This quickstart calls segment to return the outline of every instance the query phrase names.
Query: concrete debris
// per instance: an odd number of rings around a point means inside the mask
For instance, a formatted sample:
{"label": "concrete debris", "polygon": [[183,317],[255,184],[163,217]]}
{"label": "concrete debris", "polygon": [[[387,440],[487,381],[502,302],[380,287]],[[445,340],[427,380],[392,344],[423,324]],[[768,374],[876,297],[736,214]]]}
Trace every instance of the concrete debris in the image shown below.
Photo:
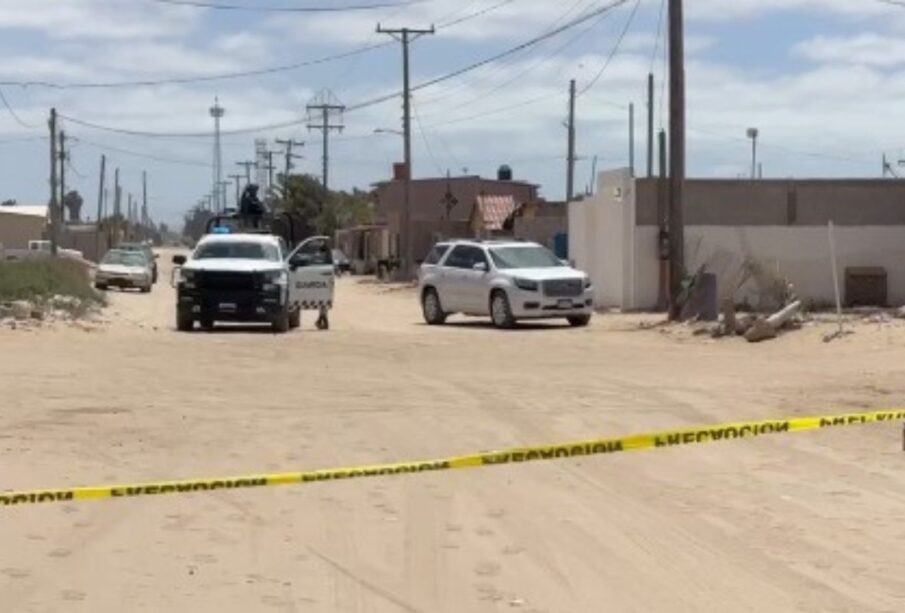
{"label": "concrete debris", "polygon": [[749,329],[745,332],[744,337],[748,342],[755,343],[776,338],[777,334],[777,328],[770,324],[766,318],[757,318]]}
{"label": "concrete debris", "polygon": [[895,316],[900,319],[905,319],[905,306],[903,306],[898,309],[897,310]]}
{"label": "concrete debris", "polygon": [[48,300],[36,302],[21,300],[4,303],[0,303],[0,325],[10,329],[31,330],[42,327],[46,324],[52,324],[62,322],[71,324],[82,319],[95,325],[108,322],[102,316],[100,308],[93,305],[86,309],[81,300],[75,297],[63,296],[55,296]]}
{"label": "concrete debris", "polygon": [[15,301],[9,304],[12,316],[15,320],[22,321],[29,319],[32,311],[32,304],[27,301],[19,300],[20,301]]}

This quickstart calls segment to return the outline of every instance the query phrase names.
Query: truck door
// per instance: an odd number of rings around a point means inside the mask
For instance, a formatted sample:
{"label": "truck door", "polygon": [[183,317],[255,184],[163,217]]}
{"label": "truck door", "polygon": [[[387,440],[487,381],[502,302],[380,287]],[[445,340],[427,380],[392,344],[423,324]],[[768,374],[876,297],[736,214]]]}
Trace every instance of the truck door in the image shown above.
{"label": "truck door", "polygon": [[290,255],[288,259],[290,287],[290,302],[308,310],[318,310],[322,308],[332,309],[334,295],[335,273],[330,239],[324,235],[304,240]]}

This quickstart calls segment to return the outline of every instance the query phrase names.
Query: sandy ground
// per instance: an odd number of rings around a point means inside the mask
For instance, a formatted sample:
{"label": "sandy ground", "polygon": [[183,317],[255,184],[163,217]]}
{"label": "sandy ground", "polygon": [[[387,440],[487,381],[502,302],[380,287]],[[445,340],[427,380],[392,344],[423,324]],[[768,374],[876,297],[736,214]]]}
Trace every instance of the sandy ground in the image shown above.
{"label": "sandy ground", "polygon": [[[490,469],[247,491],[0,509],[0,610],[88,612],[153,611],[473,612],[728,611],[905,611],[905,460],[899,424],[885,424],[726,443]],[[503,334],[482,324],[456,323],[439,329],[422,326],[413,292],[346,279],[341,283],[331,332],[316,332],[309,314],[302,330],[284,336],[244,329],[186,335],[173,331],[173,292],[162,282],[151,295],[113,294],[110,325],[101,330],[0,331],[0,487],[15,489],[294,470],[445,455],[508,446],[734,420],[897,406],[905,399],[905,326],[861,325],[853,336],[825,345],[819,325],[755,347],[736,340],[716,342],[637,329],[638,316],[601,316],[585,331],[545,325]]]}

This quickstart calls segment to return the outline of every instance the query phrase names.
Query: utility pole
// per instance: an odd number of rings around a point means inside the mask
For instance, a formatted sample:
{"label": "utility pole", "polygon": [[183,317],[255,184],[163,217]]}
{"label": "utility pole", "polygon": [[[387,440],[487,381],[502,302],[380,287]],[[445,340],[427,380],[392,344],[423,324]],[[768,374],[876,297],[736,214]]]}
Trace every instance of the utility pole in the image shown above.
{"label": "utility pole", "polygon": [[668,311],[670,303],[670,269],[669,230],[667,167],[667,138],[666,131],[662,129],[658,132],[659,166],[659,178],[657,182],[658,236],[659,276],[658,309]]}
{"label": "utility pole", "polygon": [[252,180],[251,175],[251,169],[257,166],[255,161],[245,161],[241,162],[237,162],[237,166],[244,167],[245,171],[246,186],[251,184]]}
{"label": "utility pole", "polygon": [[51,195],[49,209],[50,207],[50,214],[51,234],[50,238],[51,244],[51,256],[56,257],[58,248],[59,234],[59,227],[60,223],[57,196],[57,117],[56,108],[51,109],[49,124],[51,149],[50,152],[51,163],[50,184]]}
{"label": "utility pole", "polygon": [[272,191],[274,182],[274,172],[275,168],[273,162],[274,151],[268,150],[266,152],[267,164],[266,169],[268,173],[268,192]]}
{"label": "utility pole", "polygon": [[629,162],[630,176],[635,177],[635,128],[634,107],[634,103],[629,103]]}
{"label": "utility pole", "polygon": [[290,138],[286,140],[277,139],[275,140],[276,144],[281,145],[285,148],[284,154],[285,162],[284,175],[283,173],[284,183],[288,178],[289,174],[293,168],[292,159],[301,159],[302,156],[293,154],[293,147],[302,147],[306,144],[302,141],[296,141]]}
{"label": "utility pole", "polygon": [[142,211],[141,215],[142,219],[142,223],[145,227],[149,225],[148,205],[147,180],[147,172],[143,170],[142,177]]}
{"label": "utility pole", "polygon": [[411,200],[412,159],[411,146],[411,98],[410,75],[410,60],[409,47],[410,43],[424,35],[435,33],[435,28],[425,29],[413,29],[409,28],[389,29],[382,28],[379,23],[376,32],[389,35],[402,44],[403,56],[403,117],[404,161],[405,168],[404,179],[404,194],[402,216],[401,240],[402,260],[401,275],[406,279],[410,279],[413,273],[414,257],[414,240],[412,223]]}
{"label": "utility pole", "polygon": [[122,198],[122,190],[120,184],[120,169],[116,167],[114,178],[114,222],[113,231],[114,231],[112,244],[116,245],[119,241],[122,221],[123,220],[121,208]]}
{"label": "utility pole", "polygon": [[756,128],[748,128],[747,133],[748,138],[750,138],[752,143],[751,170],[751,179],[753,180],[757,177],[756,173],[757,167],[757,141],[759,134],[759,130]]}
{"label": "utility pole", "polygon": [[573,199],[574,193],[574,177],[576,157],[575,119],[576,87],[576,81],[571,79],[569,89],[569,111],[567,128],[568,132],[567,155],[566,199],[567,204]]}
{"label": "utility pole", "polygon": [[241,186],[241,180],[244,175],[238,174],[232,174],[227,176],[235,182],[235,188],[236,196],[235,203],[236,209],[238,212],[239,208]]}
{"label": "utility pole", "polygon": [[214,120],[214,129],[215,127],[213,162],[214,174],[213,178],[214,190],[213,194],[214,200],[214,208],[215,212],[219,212],[225,204],[225,199],[220,192],[220,184],[222,180],[222,158],[221,135],[220,125],[222,117],[225,115],[225,109],[219,105],[219,100],[215,96],[215,104],[209,111],[211,116]]}
{"label": "utility pole", "polygon": [[103,154],[101,157],[99,185],[98,192],[97,214],[96,231],[96,256],[98,262],[103,255],[100,253],[101,249],[100,239],[102,226],[105,185],[106,157]]}
{"label": "utility pole", "polygon": [[62,224],[65,225],[66,212],[65,207],[65,197],[66,193],[65,182],[65,168],[67,156],[66,147],[66,138],[65,131],[60,130],[60,148],[59,152],[60,172],[60,219]]}
{"label": "utility pole", "polygon": [[670,319],[677,320],[680,316],[681,307],[679,299],[683,289],[683,282],[685,271],[684,248],[684,209],[683,192],[685,177],[685,92],[683,0],[669,0],[668,8],[669,32],[669,94],[670,113],[669,164],[670,168],[669,185],[669,238],[670,272]]}
{"label": "utility pole", "polygon": [[649,73],[648,78],[647,122],[647,175],[649,178],[654,176],[654,94],[655,86],[653,73]]}
{"label": "utility pole", "polygon": [[[328,176],[329,172],[329,134],[332,129],[342,133],[343,128],[342,115],[345,108],[331,91],[325,89],[321,91],[319,95],[307,105],[308,117],[308,129],[321,130],[323,142],[322,165],[322,184],[326,192],[329,188]],[[331,124],[331,117],[339,115],[339,121]],[[319,112],[320,118],[316,117]]]}

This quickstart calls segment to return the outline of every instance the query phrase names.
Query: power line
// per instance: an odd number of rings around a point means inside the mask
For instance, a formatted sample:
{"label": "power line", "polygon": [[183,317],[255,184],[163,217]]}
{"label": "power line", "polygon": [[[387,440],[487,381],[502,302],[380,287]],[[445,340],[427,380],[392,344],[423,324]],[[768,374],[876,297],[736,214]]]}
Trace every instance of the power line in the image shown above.
{"label": "power line", "polygon": [[[510,76],[501,84],[494,78],[500,73],[507,70],[507,62],[500,62],[496,67],[476,76],[473,80],[464,80],[458,84],[440,92],[436,95],[421,99],[424,104],[429,104],[449,98],[451,94],[492,80],[496,83],[491,92],[497,90],[540,65],[543,61],[530,66],[514,77]],[[551,23],[549,27],[554,27],[563,21],[580,5],[589,0],[576,0],[571,6]],[[558,51],[568,46],[584,34],[580,33],[563,45],[548,54],[545,59],[550,57]],[[512,58],[508,62],[515,63],[518,58]],[[588,30],[594,27],[595,23],[590,26]],[[550,29],[546,28],[542,33]],[[480,96],[474,99],[479,100]]]}
{"label": "power line", "polygon": [[442,22],[436,27],[441,28],[448,27],[466,22],[481,16],[496,10],[514,2],[516,0],[501,0],[500,2],[470,14],[445,22]]}
{"label": "power line", "polygon": [[[490,89],[474,97],[463,103],[457,105],[457,107],[467,107],[473,102],[479,101],[488,97],[492,94],[507,87],[511,84],[518,81],[527,74],[546,64],[554,57],[572,45],[593,30],[612,13],[606,11],[586,27],[560,45],[552,49],[548,53],[529,64],[522,70],[497,83]],[[446,92],[444,95],[433,98],[431,102],[449,97],[450,92],[466,87],[463,85]],[[580,1],[574,4],[556,23],[577,7]],[[490,72],[489,76],[501,68]]]}
{"label": "power line", "polygon": [[609,55],[600,69],[587,85],[585,85],[577,94],[580,97],[590,90],[598,82],[617,54],[625,37],[628,32],[640,6],[642,0],[636,0],[631,12],[626,21],[625,25]]}
{"label": "power line", "polygon": [[38,126],[33,125],[23,121],[17,114],[9,103],[5,95],[0,88],[0,100],[14,120],[21,126],[29,130],[38,128]]}
{"label": "power line", "polygon": [[348,51],[311,60],[258,69],[213,75],[189,77],[175,77],[163,79],[110,82],[85,82],[59,83],[47,81],[0,81],[0,86],[40,87],[63,90],[72,89],[106,89],[186,84],[245,78],[279,73],[336,61],[363,54],[393,44],[384,42],[376,44],[368,45]]}
{"label": "power line", "polygon": [[[615,0],[610,3],[588,12],[558,27],[499,53],[456,70],[434,78],[412,87],[411,92],[420,90],[457,77],[536,45],[546,40],[554,37],[604,13],[627,3],[630,0]],[[380,96],[348,107],[346,112],[367,108],[398,97],[402,92],[396,92],[391,94]]]}
{"label": "power line", "polygon": [[[615,0],[610,3],[579,16],[560,26],[492,56],[411,87],[411,91],[415,92],[462,75],[536,45],[630,1],[628,0]],[[85,127],[122,134],[155,138],[181,138],[210,137],[210,133],[168,133],[133,130],[102,125],[72,117],[60,115],[66,120]],[[221,132],[225,135],[254,133],[297,126],[307,123],[307,118],[299,118],[289,121]],[[347,107],[346,112],[364,109],[399,97],[403,92],[399,91],[373,98]]]}
{"label": "power line", "polygon": [[422,124],[416,104],[412,103],[412,107],[416,121],[417,126],[423,142],[431,160],[437,170],[438,174],[442,174],[443,172],[442,166],[438,162],[434,154],[433,150],[428,140]]}
{"label": "power line", "polygon": [[666,0],[661,0],[659,14],[657,24],[656,35],[654,41],[654,45],[651,56],[651,66],[649,72],[653,73],[655,68],[656,58],[658,53],[662,32],[662,27],[666,4]]}
{"label": "power line", "polygon": [[192,160],[181,158],[159,156],[116,147],[91,141],[80,137],[71,137],[72,140],[103,150],[164,163],[210,168],[212,163],[198,160]]}
{"label": "power line", "polygon": [[287,13],[335,13],[371,10],[396,7],[406,7],[427,2],[432,0],[411,0],[404,2],[385,2],[370,4],[349,5],[330,7],[332,6],[302,7],[280,6],[254,6],[217,2],[210,2],[199,0],[147,0],[154,3],[179,6],[206,9],[264,13],[272,12]]}

